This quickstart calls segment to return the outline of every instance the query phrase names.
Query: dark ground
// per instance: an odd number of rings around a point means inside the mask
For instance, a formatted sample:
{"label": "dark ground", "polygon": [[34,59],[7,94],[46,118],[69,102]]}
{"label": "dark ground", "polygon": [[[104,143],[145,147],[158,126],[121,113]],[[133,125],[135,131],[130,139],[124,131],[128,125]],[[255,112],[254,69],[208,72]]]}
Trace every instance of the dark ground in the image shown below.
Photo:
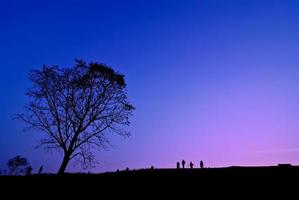
{"label": "dark ground", "polygon": [[182,193],[186,195],[193,194],[197,195],[208,194],[212,196],[227,193],[231,193],[236,194],[241,191],[245,195],[250,195],[254,192],[261,191],[272,195],[278,193],[283,193],[286,195],[292,193],[299,194],[299,166],[284,166],[280,167],[240,167],[218,168],[190,169],[152,169],[125,171],[97,174],[66,174],[62,176],[52,175],[39,175],[10,177],[6,176],[0,178],[1,185],[4,185],[7,190],[14,189],[28,193],[37,190],[45,194],[51,195],[62,192],[72,195],[93,195],[98,191],[100,196],[107,191],[111,197],[120,195],[125,195],[133,193],[136,195],[136,191],[141,191],[146,194],[151,195],[158,191],[162,191],[167,194]]}

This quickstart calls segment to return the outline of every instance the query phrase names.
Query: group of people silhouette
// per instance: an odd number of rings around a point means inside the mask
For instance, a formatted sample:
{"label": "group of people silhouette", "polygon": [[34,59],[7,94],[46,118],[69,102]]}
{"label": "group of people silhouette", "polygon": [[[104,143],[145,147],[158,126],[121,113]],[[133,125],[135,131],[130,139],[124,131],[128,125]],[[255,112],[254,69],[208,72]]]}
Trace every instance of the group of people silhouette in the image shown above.
{"label": "group of people silhouette", "polygon": [[[182,169],[186,169],[185,168],[186,161],[184,160],[182,160],[180,164],[180,162],[177,162],[177,169],[180,169],[182,165]],[[189,165],[191,170],[192,168],[193,170],[194,165],[192,161],[190,161]],[[202,160],[200,162],[200,168],[204,168],[204,164]]]}

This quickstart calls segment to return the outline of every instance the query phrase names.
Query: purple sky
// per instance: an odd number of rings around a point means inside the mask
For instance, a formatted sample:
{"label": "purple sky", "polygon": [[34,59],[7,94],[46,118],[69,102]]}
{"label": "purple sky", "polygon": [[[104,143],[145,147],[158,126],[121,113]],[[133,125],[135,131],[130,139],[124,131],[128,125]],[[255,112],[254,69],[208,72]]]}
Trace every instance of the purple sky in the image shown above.
{"label": "purple sky", "polygon": [[[6,160],[18,154],[26,156],[35,169],[43,163],[45,171],[54,172],[58,169],[61,155],[34,148],[37,144],[38,134],[21,132],[24,124],[11,120],[14,114],[21,112],[27,100],[24,94],[31,83],[26,80],[26,75],[29,69],[38,68],[45,64],[72,65],[75,58],[106,63],[127,76],[129,98],[136,108],[130,129],[132,136],[127,139],[112,136],[111,141],[114,147],[109,150],[96,153],[99,163],[93,171],[112,171],[125,168],[168,167],[175,167],[176,162],[183,159],[194,162],[197,167],[200,160],[204,160],[205,165],[212,167],[239,165],[275,165],[279,163],[299,164],[299,1],[253,0],[240,0],[236,1],[212,0],[159,0],[59,1],[54,0],[43,3],[32,0],[27,1],[3,0],[0,4],[0,95],[0,168],[5,168]],[[68,171],[77,171],[81,169],[71,164]]]}

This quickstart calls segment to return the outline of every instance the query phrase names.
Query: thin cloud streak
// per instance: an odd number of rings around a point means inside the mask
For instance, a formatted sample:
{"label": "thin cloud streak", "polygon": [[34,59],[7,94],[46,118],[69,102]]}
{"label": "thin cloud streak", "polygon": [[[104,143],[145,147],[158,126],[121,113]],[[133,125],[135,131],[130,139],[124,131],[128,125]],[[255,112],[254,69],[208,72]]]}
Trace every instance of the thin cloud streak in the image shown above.
{"label": "thin cloud streak", "polygon": [[278,153],[286,153],[295,152],[299,152],[299,148],[286,148],[282,149],[273,149],[259,150],[253,151],[241,152],[238,154],[263,154]]}

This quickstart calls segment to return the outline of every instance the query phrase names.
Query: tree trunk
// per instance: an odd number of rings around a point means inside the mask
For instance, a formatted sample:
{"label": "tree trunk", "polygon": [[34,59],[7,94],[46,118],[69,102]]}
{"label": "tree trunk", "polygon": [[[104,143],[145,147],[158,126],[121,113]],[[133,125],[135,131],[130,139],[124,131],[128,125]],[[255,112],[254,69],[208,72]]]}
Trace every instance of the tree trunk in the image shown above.
{"label": "tree trunk", "polygon": [[57,174],[64,174],[66,168],[70,160],[70,156],[67,152],[66,154],[65,152],[64,157],[58,172]]}

